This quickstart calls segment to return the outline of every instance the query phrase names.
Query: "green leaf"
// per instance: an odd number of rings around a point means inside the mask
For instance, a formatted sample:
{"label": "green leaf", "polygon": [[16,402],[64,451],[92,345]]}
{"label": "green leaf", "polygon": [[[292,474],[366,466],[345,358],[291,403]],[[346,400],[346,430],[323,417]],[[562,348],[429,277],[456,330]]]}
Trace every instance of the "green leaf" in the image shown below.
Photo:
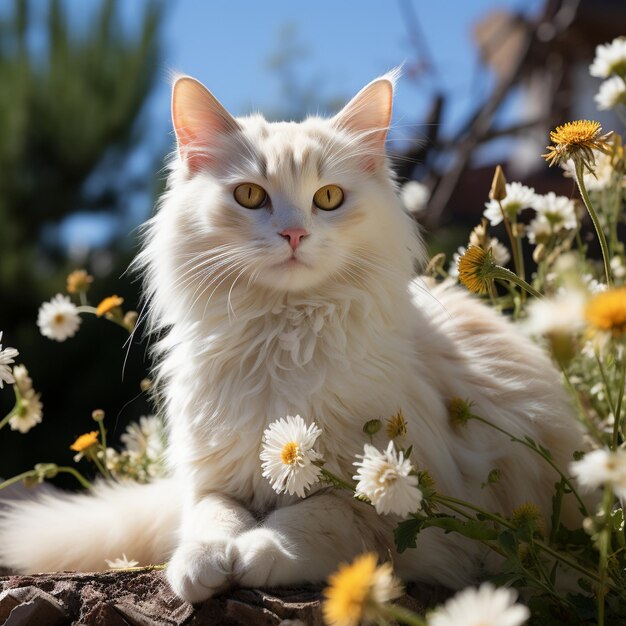
{"label": "green leaf", "polygon": [[505,530],[498,535],[497,540],[500,546],[504,550],[506,554],[513,554],[517,555],[518,549],[518,542],[514,534],[509,530]]}
{"label": "green leaf", "polygon": [[496,540],[499,532],[490,525],[478,520],[471,520],[463,521],[454,517],[442,516],[438,516],[424,520],[423,527],[437,527],[447,532],[457,532],[469,538],[479,540]]}
{"label": "green leaf", "polygon": [[416,538],[418,534],[422,529],[424,520],[417,518],[410,518],[399,523],[397,527],[394,530],[394,537],[398,553],[403,553],[407,548],[416,548]]}

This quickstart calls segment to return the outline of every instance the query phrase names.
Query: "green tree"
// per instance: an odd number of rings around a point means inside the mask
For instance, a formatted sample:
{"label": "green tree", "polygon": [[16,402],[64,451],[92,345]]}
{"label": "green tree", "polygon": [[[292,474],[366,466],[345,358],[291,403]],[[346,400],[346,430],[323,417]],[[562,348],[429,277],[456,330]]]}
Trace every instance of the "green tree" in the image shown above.
{"label": "green tree", "polygon": [[[64,288],[64,278],[69,268],[67,253],[59,241],[56,227],[69,217],[80,212],[123,215],[131,194],[143,189],[148,195],[155,187],[154,177],[139,182],[130,176],[125,162],[142,140],[141,111],[157,75],[160,52],[159,34],[163,8],[157,0],[146,0],[138,27],[124,31],[118,1],[110,0],[80,5],[81,21],[68,19],[68,4],[58,0],[43,2],[15,0],[0,13],[0,252],[0,330],[4,330],[4,343],[18,348],[44,400],[44,424],[28,435],[28,441],[14,433],[3,433],[0,475],[14,473],[37,461],[49,459],[56,445],[67,454],[67,440],[90,425],[84,420],[97,405],[112,410],[114,416],[136,393],[142,354],[128,364],[127,382],[121,385],[124,336],[84,322],[80,337],[59,346],[40,336],[35,323],[39,304]],[[130,308],[136,305],[136,286],[115,282],[133,252],[127,247],[113,252],[113,277],[100,288],[125,296]],[[57,420],[57,429],[46,425],[46,420]],[[9,395],[0,393],[0,410]],[[97,389],[107,380],[106,393]],[[58,429],[58,418],[63,420],[63,429]]]}

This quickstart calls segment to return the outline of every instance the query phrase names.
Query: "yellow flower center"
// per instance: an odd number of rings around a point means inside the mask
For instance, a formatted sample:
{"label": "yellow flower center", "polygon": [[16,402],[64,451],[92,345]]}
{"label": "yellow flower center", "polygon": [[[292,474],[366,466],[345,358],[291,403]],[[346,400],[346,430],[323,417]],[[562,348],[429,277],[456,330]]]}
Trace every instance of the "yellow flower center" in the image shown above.
{"label": "yellow flower center", "polygon": [[611,332],[613,336],[618,337],[626,333],[626,287],[621,287],[597,294],[588,304],[585,311],[585,317],[591,326],[600,331]]}
{"label": "yellow flower center", "polygon": [[289,465],[293,465],[300,462],[302,460],[302,456],[299,445],[295,442],[287,442],[283,447],[281,451],[281,460],[283,464]]}
{"label": "yellow flower center", "polygon": [[601,126],[599,122],[587,120],[577,120],[557,127],[554,131],[551,131],[550,136],[551,141],[558,144],[565,144],[569,146],[586,143],[592,141],[597,137],[601,130]]}
{"label": "yellow flower center", "polygon": [[54,324],[60,325],[61,324],[65,321],[65,315],[61,313],[57,313],[56,315],[55,313],[53,320]]}

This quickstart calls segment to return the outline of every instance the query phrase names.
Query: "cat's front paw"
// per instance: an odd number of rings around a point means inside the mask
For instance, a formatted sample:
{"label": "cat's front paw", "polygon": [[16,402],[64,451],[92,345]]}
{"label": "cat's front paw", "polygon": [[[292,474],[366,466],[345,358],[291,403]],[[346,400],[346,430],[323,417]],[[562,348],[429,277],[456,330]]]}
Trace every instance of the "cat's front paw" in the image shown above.
{"label": "cat's front paw", "polygon": [[288,549],[280,535],[270,529],[258,528],[245,532],[235,539],[237,557],[235,565],[235,577],[242,586],[249,587],[258,587],[279,585],[288,583],[290,578],[289,570],[296,564],[296,558]]}
{"label": "cat's front paw", "polygon": [[225,538],[206,543],[202,542],[183,544],[177,548],[167,567],[167,579],[174,592],[180,597],[190,603],[196,603],[207,599],[230,586],[234,580],[234,567],[237,551],[233,541]]}

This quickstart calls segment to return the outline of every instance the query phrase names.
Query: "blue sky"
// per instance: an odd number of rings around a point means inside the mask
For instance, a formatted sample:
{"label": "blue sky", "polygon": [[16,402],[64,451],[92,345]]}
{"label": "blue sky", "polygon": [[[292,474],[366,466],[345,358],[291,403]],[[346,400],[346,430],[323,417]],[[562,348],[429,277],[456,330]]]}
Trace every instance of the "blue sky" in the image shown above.
{"label": "blue sky", "polygon": [[[373,78],[400,64],[410,65],[416,58],[402,13],[400,0],[318,0],[314,2],[234,0],[177,0],[168,2],[163,32],[164,52],[159,81],[146,110],[150,132],[149,143],[158,149],[171,143],[169,112],[169,85],[172,71],[190,74],[203,81],[234,115],[287,108],[286,96],[281,93],[281,81],[268,65],[269,58],[276,52],[281,31],[287,26],[293,28],[296,42],[305,51],[297,66],[297,82],[311,87],[322,101],[330,97],[347,99]],[[471,26],[490,11],[501,8],[532,12],[542,5],[541,0],[410,0],[437,71],[437,80],[425,77],[419,80],[401,79],[397,90],[393,121],[396,141],[416,133],[437,87],[449,94],[444,127],[451,128],[473,109],[487,93],[490,76],[478,72],[477,52],[472,42]],[[107,231],[105,223],[74,220],[63,228],[65,239],[79,246],[84,241],[94,242]],[[132,29],[146,0],[133,0],[120,3],[125,28]],[[66,4],[77,26],[96,4],[86,5],[83,0],[67,0]],[[134,203],[131,220],[143,220],[149,212],[148,202]],[[135,162],[141,167],[142,160],[140,152]]]}

